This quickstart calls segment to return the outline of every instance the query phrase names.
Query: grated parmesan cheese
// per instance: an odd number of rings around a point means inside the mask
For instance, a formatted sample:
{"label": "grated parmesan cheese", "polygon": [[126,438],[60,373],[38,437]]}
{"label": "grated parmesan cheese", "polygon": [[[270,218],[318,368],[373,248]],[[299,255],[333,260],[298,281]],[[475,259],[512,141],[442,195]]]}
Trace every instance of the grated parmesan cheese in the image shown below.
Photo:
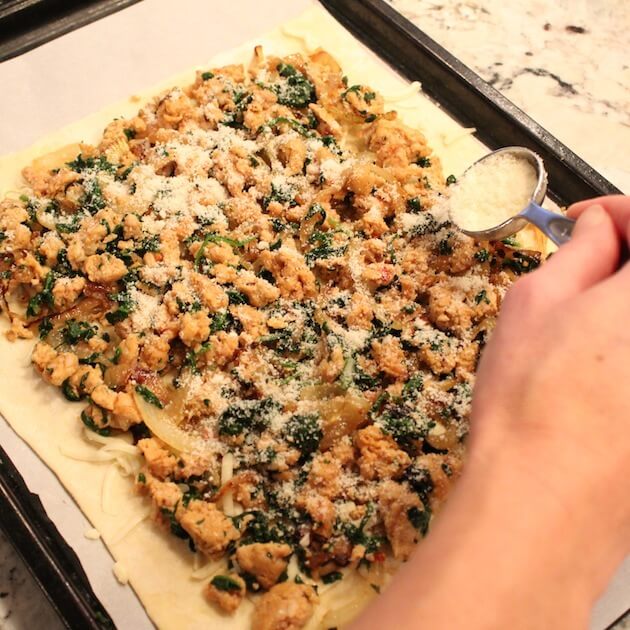
{"label": "grated parmesan cheese", "polygon": [[466,172],[459,182],[452,187],[449,201],[451,217],[454,223],[464,230],[476,232],[491,229],[517,214],[527,207],[536,188],[537,176],[534,167],[526,160],[510,154],[499,153],[481,161]]}
{"label": "grated parmesan cheese", "polygon": [[86,539],[93,540],[98,540],[101,536],[100,532],[95,528],[91,527],[87,528],[84,532],[84,536]]}
{"label": "grated parmesan cheese", "polygon": [[123,564],[119,562],[115,562],[113,566],[113,572],[118,582],[122,585],[127,585],[129,581],[129,576],[127,568]]}

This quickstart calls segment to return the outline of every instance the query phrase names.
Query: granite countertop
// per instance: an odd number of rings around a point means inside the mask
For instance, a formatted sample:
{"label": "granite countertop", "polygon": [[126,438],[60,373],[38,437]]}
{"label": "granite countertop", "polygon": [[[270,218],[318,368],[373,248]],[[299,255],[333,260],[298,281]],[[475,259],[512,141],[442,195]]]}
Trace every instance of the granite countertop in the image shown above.
{"label": "granite countertop", "polygon": [[627,48],[630,17],[627,0],[556,0],[552,3],[542,0],[387,0],[399,11],[480,75],[623,191],[630,194],[630,59]]}
{"label": "granite countertop", "polygon": [[[481,0],[475,1],[439,0],[387,0],[395,7],[571,148],[622,190],[630,192],[630,62],[627,52],[627,35],[630,30],[630,14],[626,0],[556,0],[553,4],[542,0]],[[28,627],[43,627],[52,630],[63,627],[20,559],[0,531],[0,627],[4,630],[21,630]],[[630,615],[614,627],[618,630],[630,630]]]}

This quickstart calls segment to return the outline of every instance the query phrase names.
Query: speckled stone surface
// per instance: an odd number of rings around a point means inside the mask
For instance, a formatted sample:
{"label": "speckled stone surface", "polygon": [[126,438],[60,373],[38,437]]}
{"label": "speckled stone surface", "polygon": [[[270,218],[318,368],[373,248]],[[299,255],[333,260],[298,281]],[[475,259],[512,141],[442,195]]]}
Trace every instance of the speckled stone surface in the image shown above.
{"label": "speckled stone surface", "polygon": [[628,34],[630,30],[630,3],[626,0],[474,0],[387,0],[399,11],[435,40],[446,48],[598,170],[624,192],[630,193],[630,57],[628,53]]}
{"label": "speckled stone surface", "polygon": [[[630,28],[630,5],[627,0],[556,0],[552,3],[541,0],[484,0],[464,2],[453,0],[389,0],[392,4],[432,37],[451,51],[625,191],[630,192],[630,92],[630,58],[627,45]],[[19,630],[34,628],[57,630],[63,627],[52,608],[3,534],[0,531],[0,629]],[[616,626],[614,630],[630,630],[630,614]]]}

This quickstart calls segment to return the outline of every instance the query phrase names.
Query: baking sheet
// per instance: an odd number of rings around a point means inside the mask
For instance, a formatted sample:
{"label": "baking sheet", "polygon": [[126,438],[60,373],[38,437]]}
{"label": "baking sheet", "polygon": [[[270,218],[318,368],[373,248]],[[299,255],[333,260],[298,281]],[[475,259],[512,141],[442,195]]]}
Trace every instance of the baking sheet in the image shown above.
{"label": "baking sheet", "polygon": [[[198,66],[214,54],[233,47],[295,16],[311,4],[311,0],[242,0],[227,2],[187,0],[178,3],[177,10],[166,0],[145,1],[47,44],[16,59],[0,64],[0,82],[4,86],[0,117],[0,154],[26,148],[43,135],[128,96],[146,89],[168,77],[194,66]],[[94,589],[119,628],[150,628],[151,624],[131,590],[118,584],[111,573],[112,559],[101,543],[87,540],[82,533],[90,526],[52,473],[12,431],[3,421],[0,425],[0,440],[13,461],[17,464],[31,490],[39,494],[46,509],[64,537],[78,554]],[[626,563],[625,574],[594,613],[593,628],[602,629],[623,612],[630,601],[630,563]]]}

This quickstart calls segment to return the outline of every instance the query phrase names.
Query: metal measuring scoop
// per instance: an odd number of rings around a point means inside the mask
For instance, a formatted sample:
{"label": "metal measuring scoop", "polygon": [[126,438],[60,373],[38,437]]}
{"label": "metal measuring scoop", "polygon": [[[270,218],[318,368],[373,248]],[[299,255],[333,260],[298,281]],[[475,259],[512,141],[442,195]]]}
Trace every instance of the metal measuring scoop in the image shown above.
{"label": "metal measuring scoop", "polygon": [[537,154],[527,148],[515,146],[499,149],[490,153],[473,163],[464,173],[460,179],[465,178],[467,173],[484,160],[497,154],[508,153],[520,159],[525,159],[534,167],[537,177],[537,183],[532,193],[529,205],[516,215],[491,228],[479,231],[472,231],[459,228],[466,234],[478,240],[501,240],[523,229],[529,222],[536,226],[556,245],[560,245],[568,241],[571,237],[575,221],[564,216],[545,209],[540,205],[544,200],[547,189],[547,173],[542,160]]}

